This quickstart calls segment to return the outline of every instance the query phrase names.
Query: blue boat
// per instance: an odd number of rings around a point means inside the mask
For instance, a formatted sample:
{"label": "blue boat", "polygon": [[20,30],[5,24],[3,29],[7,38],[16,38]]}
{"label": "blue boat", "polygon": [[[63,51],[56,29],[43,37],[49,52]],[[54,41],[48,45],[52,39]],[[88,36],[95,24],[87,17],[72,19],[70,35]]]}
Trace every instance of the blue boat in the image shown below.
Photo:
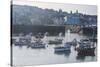
{"label": "blue boat", "polygon": [[70,44],[66,44],[63,46],[59,46],[54,48],[55,50],[55,52],[62,52],[71,51],[71,45]]}

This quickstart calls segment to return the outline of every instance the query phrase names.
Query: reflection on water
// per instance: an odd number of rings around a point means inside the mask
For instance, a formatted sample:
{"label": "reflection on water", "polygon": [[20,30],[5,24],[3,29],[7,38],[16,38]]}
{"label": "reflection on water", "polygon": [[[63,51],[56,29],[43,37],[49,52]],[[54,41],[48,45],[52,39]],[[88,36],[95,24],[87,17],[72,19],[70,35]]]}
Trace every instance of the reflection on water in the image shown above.
{"label": "reflection on water", "polygon": [[[47,36],[49,37],[44,36],[46,37],[42,40],[45,41],[46,45],[46,48],[42,49],[33,49],[26,46],[19,46],[21,47],[13,45],[13,64],[16,65],[32,65],[45,64],[49,64],[64,63],[77,62],[92,61],[96,61],[96,56],[77,56],[77,51],[73,50],[76,48],[73,46],[71,46],[71,52],[57,52],[57,54],[54,50],[54,47],[59,46],[64,44],[55,44],[57,45],[53,44],[47,44],[47,40],[51,40],[55,38],[54,36]],[[79,42],[80,39],[87,38],[89,37],[81,35],[75,33],[71,33],[70,36],[71,37],[67,37],[70,35],[68,34],[69,35],[65,38],[69,38],[70,42],[71,41],[76,38]],[[61,34],[60,35],[61,37]]]}

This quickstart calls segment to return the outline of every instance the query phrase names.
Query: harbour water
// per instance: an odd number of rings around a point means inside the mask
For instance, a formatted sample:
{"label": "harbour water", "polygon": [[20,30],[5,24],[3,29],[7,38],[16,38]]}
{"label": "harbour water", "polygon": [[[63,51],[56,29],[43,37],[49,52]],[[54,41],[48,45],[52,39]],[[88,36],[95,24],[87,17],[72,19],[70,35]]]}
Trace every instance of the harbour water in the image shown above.
{"label": "harbour water", "polygon": [[[62,44],[55,44],[57,45],[53,44],[47,44],[46,40],[47,41],[48,40],[52,40],[56,37],[58,36],[48,36],[47,38],[46,36],[44,40],[46,44],[46,48],[42,49],[35,49],[29,48],[26,46],[21,46],[23,47],[16,46],[13,44],[12,48],[13,50],[13,54],[12,52],[13,56],[13,59],[12,57],[13,61],[13,65],[17,66],[22,65],[39,65],[43,64],[41,65],[46,64],[59,64],[64,63],[81,62],[92,61],[96,61],[97,59],[96,53],[95,51],[95,56],[79,56],[77,55],[77,51],[74,50],[74,46],[71,46],[71,52],[69,53],[55,53],[54,51],[54,47],[64,45]],[[61,37],[64,39],[64,38],[68,41],[71,41],[76,38],[78,42],[80,39],[89,38],[89,36],[85,36],[80,34],[74,33],[70,33],[69,35],[68,33],[68,37],[66,34],[66,37]],[[17,36],[16,38],[18,38]]]}

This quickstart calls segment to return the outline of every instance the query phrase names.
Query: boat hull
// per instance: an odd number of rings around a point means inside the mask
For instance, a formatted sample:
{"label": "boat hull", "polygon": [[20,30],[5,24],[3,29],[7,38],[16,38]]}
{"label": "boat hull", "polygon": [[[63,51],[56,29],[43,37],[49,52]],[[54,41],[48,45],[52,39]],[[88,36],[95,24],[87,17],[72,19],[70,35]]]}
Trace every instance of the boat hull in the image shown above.
{"label": "boat hull", "polygon": [[57,48],[59,47],[55,48],[55,52],[66,52],[70,51],[70,48],[62,47]]}
{"label": "boat hull", "polygon": [[31,44],[27,47],[36,48],[45,48],[45,44],[37,44],[33,43],[35,44]]}
{"label": "boat hull", "polygon": [[94,56],[95,54],[95,48],[80,48],[82,49],[78,48],[77,51],[78,51],[78,55],[88,56],[92,56],[90,55]]}
{"label": "boat hull", "polygon": [[27,43],[23,43],[18,42],[14,43],[15,45],[16,46],[25,46],[29,44]]}
{"label": "boat hull", "polygon": [[62,44],[62,41],[49,41],[49,44]]}

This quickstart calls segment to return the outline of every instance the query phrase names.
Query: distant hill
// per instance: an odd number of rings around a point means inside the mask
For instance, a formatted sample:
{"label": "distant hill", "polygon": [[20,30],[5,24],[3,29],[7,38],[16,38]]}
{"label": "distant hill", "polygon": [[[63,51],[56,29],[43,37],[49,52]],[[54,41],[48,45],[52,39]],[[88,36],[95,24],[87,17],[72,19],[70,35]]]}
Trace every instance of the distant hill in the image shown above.
{"label": "distant hill", "polygon": [[59,24],[61,25],[64,24],[64,18],[63,20],[64,15],[68,14],[64,12],[60,12],[61,10],[60,11],[56,11],[52,9],[43,9],[36,7],[32,6],[20,5],[12,5],[12,21],[15,26],[15,24],[20,25],[18,24],[27,25],[31,25],[29,24],[36,25],[45,25],[52,24],[50,25],[54,24],[58,25],[56,24],[60,25]]}
{"label": "distant hill", "polygon": [[[77,9],[76,12],[77,13],[72,13],[72,10],[71,13],[64,12],[60,9],[58,10],[60,11],[58,11],[51,9],[44,9],[37,7],[33,6],[21,5],[12,5],[12,21],[13,25],[58,25],[73,24],[71,25],[76,24],[84,25],[91,24],[97,24],[97,16],[95,15],[88,15],[80,13],[79,14]],[[65,16],[67,16],[67,20],[65,22]]]}

